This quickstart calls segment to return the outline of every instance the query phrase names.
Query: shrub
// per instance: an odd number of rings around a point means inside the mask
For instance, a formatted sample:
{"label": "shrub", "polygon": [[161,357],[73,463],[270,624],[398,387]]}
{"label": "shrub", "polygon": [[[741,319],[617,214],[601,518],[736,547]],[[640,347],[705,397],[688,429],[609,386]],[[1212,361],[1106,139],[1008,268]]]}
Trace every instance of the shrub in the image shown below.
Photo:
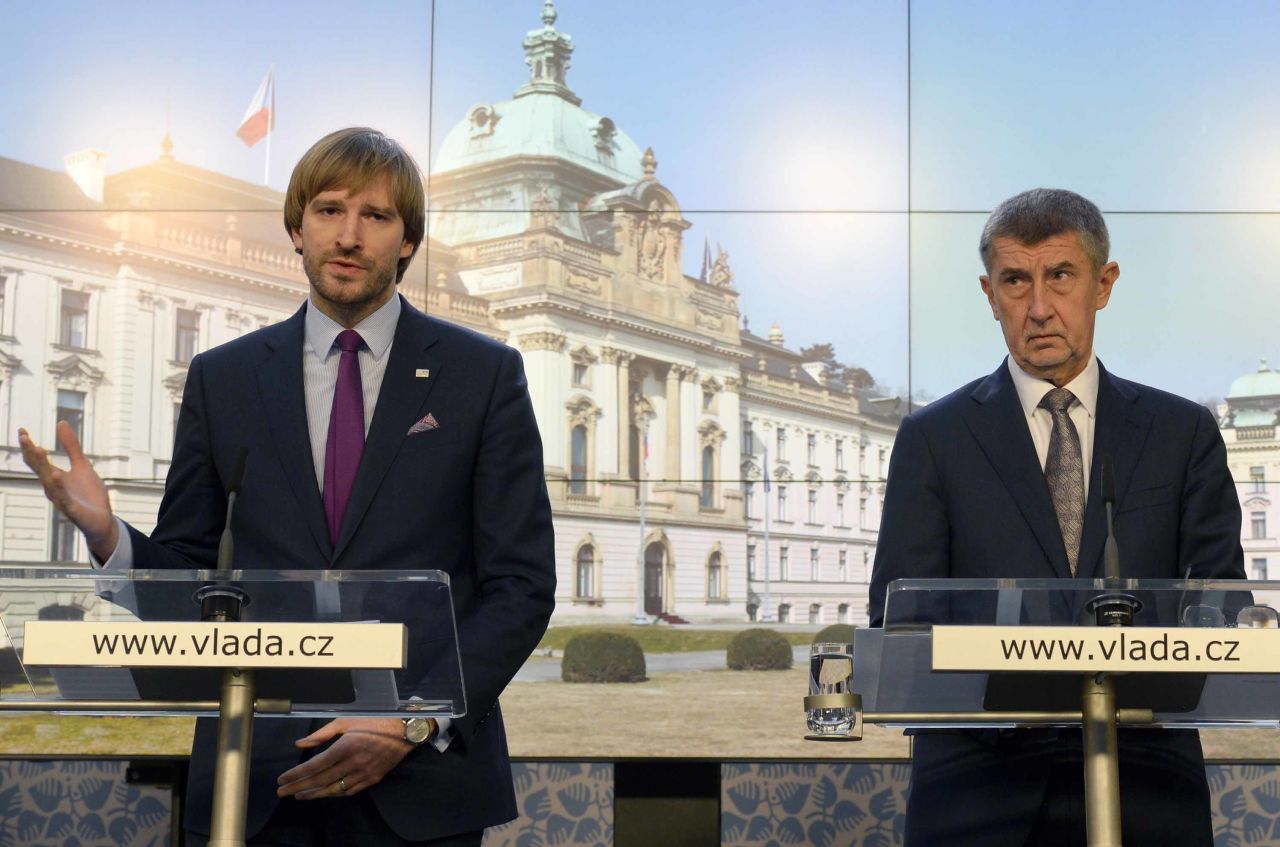
{"label": "shrub", "polygon": [[565,645],[561,666],[562,680],[566,682],[640,682],[646,680],[646,668],[644,654],[638,642],[630,636],[611,632],[590,632],[573,636]]}
{"label": "shrub", "polygon": [[826,627],[815,634],[812,643],[832,643],[849,644],[854,643],[856,627],[849,624],[834,624]]}
{"label": "shrub", "polygon": [[792,666],[792,647],[783,635],[773,629],[747,629],[735,635],[728,644],[726,660],[728,668],[735,670],[785,670]]}

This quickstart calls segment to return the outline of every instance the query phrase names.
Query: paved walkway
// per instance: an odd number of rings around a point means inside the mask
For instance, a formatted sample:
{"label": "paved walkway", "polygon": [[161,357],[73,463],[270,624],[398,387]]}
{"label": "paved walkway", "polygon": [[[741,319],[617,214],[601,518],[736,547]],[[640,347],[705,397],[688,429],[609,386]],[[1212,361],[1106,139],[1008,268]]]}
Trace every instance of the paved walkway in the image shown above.
{"label": "paved walkway", "polygon": [[[650,675],[663,673],[721,669],[726,669],[726,653],[722,650],[649,654],[645,655],[646,673]],[[534,682],[561,681],[561,658],[535,656],[528,660],[515,677],[514,681]],[[798,665],[806,661],[809,647],[796,645],[793,649],[793,659]]]}

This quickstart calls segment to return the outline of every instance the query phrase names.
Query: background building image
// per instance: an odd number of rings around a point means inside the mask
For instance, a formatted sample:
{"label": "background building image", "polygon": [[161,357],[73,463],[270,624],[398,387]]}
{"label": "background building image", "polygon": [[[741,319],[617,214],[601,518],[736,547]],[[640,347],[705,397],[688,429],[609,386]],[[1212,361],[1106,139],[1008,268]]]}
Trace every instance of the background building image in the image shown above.
{"label": "background building image", "polygon": [[[905,404],[842,381],[830,366],[786,349],[780,327],[763,339],[744,329],[728,253],[705,243],[699,277],[684,273],[687,222],[674,191],[659,180],[656,153],[642,149],[608,117],[587,110],[567,82],[573,42],[555,27],[556,10],[549,4],[522,44],[530,77],[510,99],[475,106],[448,134],[431,167],[428,239],[399,289],[420,309],[511,343],[524,357],[541,432],[556,524],[559,594],[555,622],[628,621],[638,614],[680,622],[866,622],[866,593],[892,436]],[[0,159],[0,279],[5,303],[0,341],[0,419],[5,423],[5,476],[0,485],[1,558],[22,561],[87,561],[82,537],[47,502],[16,450],[16,427],[26,425],[40,444],[53,445],[56,420],[72,421],[122,517],[145,530],[154,524],[187,367],[195,353],[289,316],[306,296],[305,277],[279,223],[279,192],[182,163],[166,134],[159,159],[107,176],[107,153],[91,149],[67,156],[65,173]],[[64,200],[58,214],[23,214],[32,197]],[[765,585],[764,497],[770,497],[769,580]],[[234,213],[168,211],[191,207],[236,208]],[[764,492],[766,447],[773,490]]]}

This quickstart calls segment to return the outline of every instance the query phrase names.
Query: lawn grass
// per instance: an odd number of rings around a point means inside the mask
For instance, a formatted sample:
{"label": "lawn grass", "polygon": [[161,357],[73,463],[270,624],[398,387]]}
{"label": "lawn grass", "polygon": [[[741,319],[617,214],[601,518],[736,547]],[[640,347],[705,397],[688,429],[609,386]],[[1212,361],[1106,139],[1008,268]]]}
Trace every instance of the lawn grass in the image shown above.
{"label": "lawn grass", "polygon": [[[645,653],[668,653],[725,650],[729,642],[740,630],[710,630],[668,626],[644,626],[620,624],[616,625],[583,625],[550,627],[539,644],[539,649],[563,650],[569,639],[576,635],[591,632],[615,632],[634,638]],[[792,646],[808,646],[814,637],[814,632],[790,631],[780,631]]]}

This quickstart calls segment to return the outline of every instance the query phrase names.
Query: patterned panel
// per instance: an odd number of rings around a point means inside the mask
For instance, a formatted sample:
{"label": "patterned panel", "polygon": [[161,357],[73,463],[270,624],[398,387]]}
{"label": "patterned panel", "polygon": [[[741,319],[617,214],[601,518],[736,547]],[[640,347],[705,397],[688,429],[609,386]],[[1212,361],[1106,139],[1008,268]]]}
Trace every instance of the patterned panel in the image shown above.
{"label": "patterned panel", "polygon": [[1280,843],[1280,768],[1272,764],[1233,765],[1223,764],[1211,764],[1206,767],[1212,798],[1215,847],[1247,847],[1251,845],[1274,845]]}
{"label": "patterned panel", "polygon": [[125,761],[52,761],[0,760],[0,847],[167,847],[170,842],[169,794],[166,789],[128,785],[125,780]]}
{"label": "patterned panel", "polygon": [[513,763],[513,776],[520,816],[516,821],[486,831],[483,847],[542,847],[547,844],[562,847],[609,847],[613,844],[614,792],[613,766],[609,764],[560,762],[556,763]]}
{"label": "patterned panel", "polygon": [[905,764],[875,763],[847,764],[771,764],[727,764],[722,767],[721,844],[725,847],[753,845],[812,845],[818,847],[895,847],[901,844],[909,766]]}

